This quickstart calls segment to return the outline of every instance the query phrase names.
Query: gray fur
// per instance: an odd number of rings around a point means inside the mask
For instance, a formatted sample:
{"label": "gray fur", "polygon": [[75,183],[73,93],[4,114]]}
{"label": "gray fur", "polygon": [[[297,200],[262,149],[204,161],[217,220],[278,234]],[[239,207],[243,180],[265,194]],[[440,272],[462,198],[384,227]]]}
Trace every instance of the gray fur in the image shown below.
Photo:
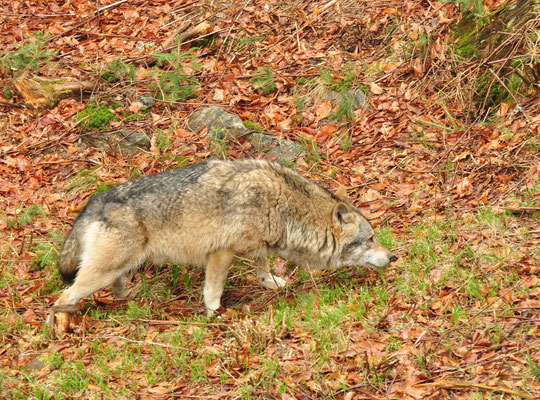
{"label": "gray fur", "polygon": [[274,253],[298,264],[314,268],[336,268],[347,265],[363,265],[381,268],[396,258],[375,240],[370,224],[346,198],[332,194],[293,170],[266,160],[224,161],[212,160],[180,169],[171,170],[125,183],[93,197],[77,218],[60,254],[59,267],[61,274],[67,278],[76,276],[74,285],[61,295],[56,305],[73,304],[103,287],[111,284],[119,293],[123,286],[123,275],[146,260],[158,264],[167,260],[206,267],[205,301],[209,314],[218,308],[228,268],[237,256],[253,257],[257,261],[259,277],[265,287],[272,288],[281,287],[287,282],[270,274],[266,257],[268,253]]}

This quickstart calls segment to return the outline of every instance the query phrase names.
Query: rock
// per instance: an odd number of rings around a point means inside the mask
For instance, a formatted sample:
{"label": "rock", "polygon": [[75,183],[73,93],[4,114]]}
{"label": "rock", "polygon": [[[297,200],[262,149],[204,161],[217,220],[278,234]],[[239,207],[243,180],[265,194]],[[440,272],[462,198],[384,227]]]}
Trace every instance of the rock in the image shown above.
{"label": "rock", "polygon": [[43,373],[48,373],[53,369],[51,366],[47,356],[45,355],[41,355],[31,360],[26,364],[26,368],[31,374],[35,375],[39,375]]}
{"label": "rock", "polygon": [[358,89],[353,93],[354,103],[355,109],[366,109],[369,107],[369,103],[368,103],[366,94],[360,89]]}
{"label": "rock", "polygon": [[135,154],[150,148],[150,139],[146,133],[138,130],[134,131],[104,132],[96,136],[90,135],[85,135],[83,139],[99,149],[108,150],[112,149],[113,151],[124,154]]}
{"label": "rock", "polygon": [[226,112],[218,106],[210,106],[194,113],[190,117],[187,125],[190,130],[194,132],[199,132],[202,128],[207,127],[209,137],[217,139],[225,139],[227,135],[234,137],[245,136],[257,152],[263,152],[269,157],[274,157],[284,162],[291,162],[302,153],[302,149],[297,145],[291,141],[282,139],[275,139],[268,135],[261,132],[254,132],[245,127],[242,121],[238,116]]}
{"label": "rock", "polygon": [[248,140],[256,151],[265,153],[270,158],[276,158],[284,163],[291,162],[301,155],[303,151],[301,147],[297,145],[293,142],[285,139],[275,139],[261,132],[254,132],[249,135]]}
{"label": "rock", "polygon": [[321,98],[321,100],[325,101],[329,101],[334,105],[340,102],[342,98],[342,96],[339,92],[331,90],[326,90],[322,93]]}
{"label": "rock", "polygon": [[276,145],[277,140],[261,132],[253,132],[249,135],[248,140],[257,151],[264,151],[262,152],[271,151],[272,147]]}
{"label": "rock", "polygon": [[302,154],[303,152],[302,148],[293,142],[288,140],[283,139],[278,141],[278,145],[269,152],[267,154],[268,157],[275,157],[279,160],[283,162],[292,162]]}
{"label": "rock", "polygon": [[[369,105],[366,94],[360,89],[348,91],[348,95],[352,96],[354,109],[368,109]],[[339,104],[343,99],[344,93],[339,92],[331,90],[325,90],[320,97],[322,101],[330,101],[334,105]]]}
{"label": "rock", "polygon": [[228,113],[219,107],[217,106],[210,106],[193,113],[190,117],[187,126],[193,132],[199,132],[202,128],[207,127],[209,136],[221,139],[227,134],[235,138],[249,133],[249,131],[244,125],[241,119],[236,115]]}
{"label": "rock", "polygon": [[153,97],[147,94],[142,94],[144,95],[139,96],[137,100],[141,103],[146,107],[149,107],[153,105],[154,103],[155,102]]}

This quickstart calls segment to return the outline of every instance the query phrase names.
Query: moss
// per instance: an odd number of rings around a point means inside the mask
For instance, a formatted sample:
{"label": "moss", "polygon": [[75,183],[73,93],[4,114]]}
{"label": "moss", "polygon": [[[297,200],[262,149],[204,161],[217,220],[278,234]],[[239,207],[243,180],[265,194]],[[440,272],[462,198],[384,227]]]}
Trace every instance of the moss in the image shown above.
{"label": "moss", "polygon": [[77,121],[82,121],[82,126],[85,128],[98,129],[104,126],[109,124],[110,121],[117,120],[119,119],[110,109],[107,105],[91,101],[87,105],[83,110],[77,113]]}

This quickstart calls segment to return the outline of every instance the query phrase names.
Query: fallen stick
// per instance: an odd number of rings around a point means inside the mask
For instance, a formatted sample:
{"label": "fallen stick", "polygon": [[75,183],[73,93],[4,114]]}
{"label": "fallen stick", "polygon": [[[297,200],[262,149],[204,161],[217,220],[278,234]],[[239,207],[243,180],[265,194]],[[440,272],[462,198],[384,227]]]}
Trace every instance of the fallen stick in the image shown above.
{"label": "fallen stick", "polygon": [[[179,28],[171,35],[165,41],[162,46],[163,50],[160,52],[166,52],[171,50],[177,47],[176,42],[177,37],[180,42],[182,42],[191,39],[200,35],[205,32],[210,28],[210,24],[204,21],[190,29],[186,30],[178,35],[176,32],[182,31],[184,27]],[[154,55],[156,53],[152,53],[147,55],[136,57],[124,59],[123,61],[127,63],[132,62],[146,60],[146,64],[150,66],[154,65],[157,61]],[[214,32],[210,32],[209,34],[203,35],[206,36],[211,35],[218,32],[218,31]]]}
{"label": "fallen stick", "polygon": [[96,11],[95,15],[92,16],[79,23],[63,32],[49,38],[46,42],[49,42],[55,40],[60,37],[64,36],[81,27],[95,19],[108,10],[116,7],[128,1],[129,0],[121,0],[106,6],[102,7]]}
{"label": "fallen stick", "polygon": [[522,215],[522,214],[526,214],[531,215],[537,212],[540,212],[540,207],[502,207],[502,209],[513,214]]}
{"label": "fallen stick", "polygon": [[498,392],[501,392],[521,397],[521,398],[530,399],[534,398],[533,396],[523,392],[509,388],[493,386],[478,383],[447,380],[441,380],[441,381],[421,383],[418,383],[419,386],[432,386],[446,388],[460,388],[464,389],[469,388],[475,388]]}
{"label": "fallen stick", "polygon": [[163,43],[161,47],[165,51],[170,48],[171,48],[171,46],[179,35],[188,29],[190,25],[191,24],[187,23],[181,26],[175,30],[173,32]]}

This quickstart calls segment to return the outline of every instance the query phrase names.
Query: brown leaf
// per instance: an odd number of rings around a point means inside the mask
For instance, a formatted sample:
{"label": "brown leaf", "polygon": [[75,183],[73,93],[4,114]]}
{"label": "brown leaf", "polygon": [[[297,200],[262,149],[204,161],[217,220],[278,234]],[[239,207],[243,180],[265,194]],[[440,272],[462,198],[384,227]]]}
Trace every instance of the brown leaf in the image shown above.
{"label": "brown leaf", "polygon": [[456,187],[457,191],[458,194],[462,194],[467,191],[468,191],[472,188],[472,184],[469,178],[470,177],[465,177],[462,181],[458,183]]}
{"label": "brown leaf", "polygon": [[315,108],[316,119],[315,117],[316,122],[317,122],[325,118],[329,115],[332,110],[332,105],[330,101],[326,101],[321,103]]}
{"label": "brown leaf", "polygon": [[129,111],[131,111],[133,113],[138,113],[144,105],[140,102],[136,101],[132,103],[131,104],[129,107]]}
{"label": "brown leaf", "polygon": [[374,82],[373,82],[371,83],[370,84],[370,91],[375,94],[379,95],[383,93],[383,90],[379,85]]}
{"label": "brown leaf", "polygon": [[216,88],[213,97],[211,98],[215,101],[223,101],[225,97],[224,94],[224,90],[222,89]]}
{"label": "brown leaf", "polygon": [[21,315],[22,318],[25,323],[31,323],[36,322],[38,318],[33,309],[29,308]]}
{"label": "brown leaf", "polygon": [[392,64],[387,64],[382,66],[382,68],[383,72],[388,73],[393,71],[402,63],[390,63]]}
{"label": "brown leaf", "polygon": [[158,385],[153,387],[148,390],[149,392],[153,394],[162,395],[170,392],[174,390],[174,388],[172,385],[168,384],[160,384]]}

